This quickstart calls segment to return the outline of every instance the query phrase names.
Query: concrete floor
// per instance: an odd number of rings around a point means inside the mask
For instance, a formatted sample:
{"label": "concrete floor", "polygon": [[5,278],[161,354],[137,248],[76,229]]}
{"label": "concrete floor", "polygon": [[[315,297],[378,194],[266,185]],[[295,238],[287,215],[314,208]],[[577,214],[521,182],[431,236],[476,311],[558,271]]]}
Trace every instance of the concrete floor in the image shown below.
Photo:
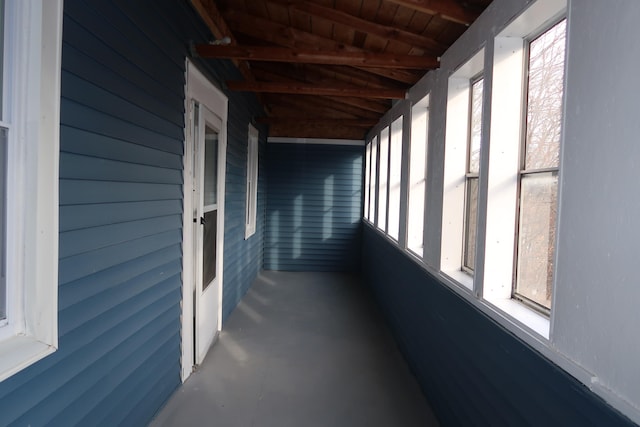
{"label": "concrete floor", "polygon": [[227,321],[218,341],[210,351],[203,364],[172,397],[150,425],[155,427],[166,426],[265,427],[274,426],[386,427],[439,426],[437,421],[408,369],[369,294],[360,286],[357,277],[338,273],[294,273],[265,271],[259,278]]}

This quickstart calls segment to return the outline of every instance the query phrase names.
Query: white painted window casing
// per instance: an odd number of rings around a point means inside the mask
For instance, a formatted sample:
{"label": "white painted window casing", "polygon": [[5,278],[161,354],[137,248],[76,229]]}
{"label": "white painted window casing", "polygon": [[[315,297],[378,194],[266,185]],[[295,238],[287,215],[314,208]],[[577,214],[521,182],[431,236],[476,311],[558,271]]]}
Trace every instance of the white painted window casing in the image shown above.
{"label": "white painted window casing", "polygon": [[2,117],[0,127],[4,128],[7,136],[5,195],[6,199],[5,224],[6,235],[3,261],[6,274],[6,315],[0,326],[0,382],[56,350],[58,343],[57,311],[58,281],[58,186],[61,58],[63,0],[5,0],[2,94]]}

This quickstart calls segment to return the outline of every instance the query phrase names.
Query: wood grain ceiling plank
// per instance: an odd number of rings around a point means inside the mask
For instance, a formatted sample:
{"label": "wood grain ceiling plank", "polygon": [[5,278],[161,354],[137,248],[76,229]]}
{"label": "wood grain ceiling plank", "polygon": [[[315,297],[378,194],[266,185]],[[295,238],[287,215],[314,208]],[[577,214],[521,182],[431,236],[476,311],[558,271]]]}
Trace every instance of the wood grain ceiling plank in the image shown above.
{"label": "wood grain ceiling plank", "polygon": [[286,82],[259,82],[237,81],[227,81],[226,83],[228,88],[233,91],[239,91],[265,93],[276,93],[300,95],[310,95],[340,97],[349,97],[375,99],[405,99],[405,90],[400,89],[360,88],[353,86],[339,85],[323,86],[315,83],[311,84],[297,83],[292,81]]}
{"label": "wood grain ceiling plank", "polygon": [[[400,25],[406,28],[414,12],[405,8],[403,9],[405,14],[398,17],[396,12],[391,20],[401,20],[404,22],[395,22],[395,25],[383,25],[372,21],[366,20],[342,11],[321,6],[306,0],[269,0],[270,2],[284,4],[293,9],[305,12],[311,15],[334,23],[343,25],[351,29],[380,37],[385,40],[394,40],[412,46],[417,46],[422,48],[431,53],[440,54],[445,50],[447,46],[433,39],[398,28]],[[396,6],[395,11],[401,10]]]}
{"label": "wood grain ceiling plank", "polygon": [[303,119],[317,118],[324,119],[360,120],[377,121],[373,118],[369,119],[359,119],[357,116],[332,109],[327,107],[309,106],[308,105],[303,109],[299,107],[295,108],[291,106],[277,104],[273,104],[271,110],[271,115],[268,117],[277,118],[292,118],[297,117]]}
{"label": "wood grain ceiling plank", "polygon": [[279,117],[275,118],[267,117],[259,117],[255,120],[259,123],[274,125],[289,125],[289,126],[297,124],[301,122],[310,122],[320,126],[328,126],[326,127],[337,126],[356,127],[371,128],[377,124],[377,120],[353,119],[335,119],[311,116],[307,116],[303,117]]}
{"label": "wood grain ceiling plank", "polygon": [[381,115],[385,113],[389,110],[391,106],[391,102],[379,102],[368,99],[345,97],[326,96],[322,97],[334,103],[344,104],[349,106],[356,107],[362,110],[373,112]]}
{"label": "wood grain ceiling plank", "polygon": [[439,66],[438,58],[433,57],[387,54],[378,54],[363,52],[347,52],[332,50],[321,50],[290,48],[254,46],[229,46],[201,44],[195,46],[197,53],[204,58],[216,58],[239,59],[257,61],[265,61],[299,63],[309,63],[335,65],[344,65],[362,67],[398,69],[398,68],[424,70],[433,69]]}
{"label": "wood grain ceiling plank", "polygon": [[327,126],[323,124],[316,125],[311,122],[300,122],[295,124],[273,125],[269,127],[269,133],[270,137],[310,138],[331,139],[339,139],[362,140],[366,137],[367,130],[360,127],[344,126]]}
{"label": "wood grain ceiling plank", "polygon": [[436,15],[445,20],[468,26],[478,17],[478,13],[470,10],[462,6],[453,0],[384,0],[384,1],[433,15]]}
{"label": "wood grain ceiling plank", "polygon": [[[342,45],[330,39],[325,38],[269,21],[265,19],[228,10],[225,14],[225,18],[232,27],[234,32],[243,34],[257,38],[261,38],[276,45],[287,47],[342,49],[351,52],[363,52],[365,51],[354,46]],[[373,68],[360,69],[374,75],[407,84],[413,84],[418,81],[421,76],[408,70]]]}
{"label": "wood grain ceiling plank", "polygon": [[302,111],[309,111],[314,108],[319,109],[329,109],[350,115],[354,118],[373,119],[379,119],[384,113],[367,110],[341,102],[335,102],[331,99],[327,97],[319,97],[300,95],[302,96],[294,97],[288,95],[270,94],[266,97],[268,102],[274,105],[280,105],[291,106]]}

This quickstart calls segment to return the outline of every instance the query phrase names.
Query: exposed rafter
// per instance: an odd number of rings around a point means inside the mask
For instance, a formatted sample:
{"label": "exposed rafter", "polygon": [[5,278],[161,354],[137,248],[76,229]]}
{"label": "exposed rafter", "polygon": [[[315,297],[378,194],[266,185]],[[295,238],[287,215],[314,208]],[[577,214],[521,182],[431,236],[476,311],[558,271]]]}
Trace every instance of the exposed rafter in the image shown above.
{"label": "exposed rafter", "polygon": [[227,85],[230,90],[269,93],[296,94],[342,97],[357,97],[375,99],[403,99],[405,96],[405,91],[396,89],[364,88],[359,88],[352,86],[323,86],[315,84],[308,84],[293,82],[258,82],[236,81],[228,81]]}
{"label": "exposed rafter", "polygon": [[408,55],[380,54],[361,52],[345,52],[330,50],[296,49],[273,47],[251,46],[228,46],[206,45],[196,45],[197,54],[205,58],[216,58],[239,59],[258,61],[289,62],[294,63],[308,63],[383,68],[400,68],[425,70],[437,68],[439,64],[438,58],[432,57]]}
{"label": "exposed rafter", "polygon": [[[338,50],[349,52],[365,52],[364,50],[356,47],[342,44],[326,38],[267,20],[254,15],[242,14],[231,11],[225,15],[228,22],[232,24],[236,31],[251,37],[269,42],[282,47]],[[362,70],[375,75],[407,84],[414,84],[419,80],[420,76],[409,70],[403,69],[375,68],[359,68]]]}
{"label": "exposed rafter", "polygon": [[383,0],[385,1],[406,7],[418,11],[439,16],[446,20],[469,26],[478,16],[478,14],[465,8],[453,0]]}
{"label": "exposed rafter", "polygon": [[[217,39],[221,39],[228,36],[232,44],[238,44],[229,27],[219,11],[214,0],[191,0],[192,4],[203,20],[211,32]],[[238,67],[244,78],[251,81],[255,79],[246,61],[240,60],[233,60],[234,64]]]}
{"label": "exposed rafter", "polygon": [[447,48],[443,44],[431,38],[400,29],[365,20],[329,7],[322,6],[305,0],[269,0],[269,1],[285,5],[290,9],[295,9],[332,22],[344,25],[357,31],[378,36],[388,40],[393,40],[426,50],[435,54],[441,54]]}

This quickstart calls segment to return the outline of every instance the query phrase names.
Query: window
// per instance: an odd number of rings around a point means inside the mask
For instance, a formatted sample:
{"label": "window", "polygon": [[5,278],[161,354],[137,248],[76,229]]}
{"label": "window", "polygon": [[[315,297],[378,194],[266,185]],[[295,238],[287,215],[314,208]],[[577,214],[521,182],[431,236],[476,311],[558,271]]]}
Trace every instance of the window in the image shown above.
{"label": "window", "polygon": [[2,285],[0,291],[0,381],[50,353],[57,347],[58,187],[60,76],[62,13],[62,0],[0,0],[0,39],[1,55],[0,84],[2,99],[0,111],[0,220]]}
{"label": "window", "polygon": [[515,297],[545,311],[551,310],[551,305],[558,194],[558,180],[562,114],[566,24],[566,20],[562,20],[529,43],[528,56],[526,123],[526,131],[523,140],[522,159],[519,177],[519,206],[516,277],[514,292]]}
{"label": "window", "polygon": [[563,18],[567,2],[551,0],[538,0],[495,37],[494,48],[490,136],[487,177],[486,221],[482,286],[481,292],[484,299],[544,337],[549,337],[555,252],[556,222],[559,191],[560,156],[562,117],[566,24]]}
{"label": "window", "polygon": [[402,136],[403,118],[401,116],[391,124],[389,173],[389,198],[388,221],[388,235],[397,241],[399,236],[400,206],[401,174],[402,150]]}
{"label": "window", "polygon": [[365,170],[364,193],[365,198],[364,201],[364,213],[363,215],[365,219],[370,220],[370,211],[369,207],[370,187],[371,161],[372,142],[370,141],[366,144],[365,155]]}
{"label": "window", "polygon": [[473,273],[475,266],[475,251],[477,228],[478,204],[478,189],[480,165],[480,153],[482,134],[482,122],[483,78],[476,78],[471,85],[469,107],[470,105],[469,118],[469,124],[467,150],[467,167],[465,179],[465,198],[464,239],[462,269],[468,272]]}
{"label": "window", "polygon": [[379,170],[378,202],[377,226],[382,230],[386,232],[387,208],[388,174],[389,146],[389,128],[385,127],[380,133],[379,148],[380,153]]}
{"label": "window", "polygon": [[443,210],[440,269],[457,283],[469,289],[473,288],[477,223],[481,136],[482,132],[482,110],[484,86],[483,79],[479,78],[484,68],[484,50],[481,50],[451,75],[448,82],[445,142],[443,194]]}
{"label": "window", "polygon": [[422,258],[424,254],[424,217],[426,186],[426,169],[429,108],[429,95],[412,107],[411,120],[411,133],[409,163],[408,213],[407,226],[407,248],[412,252]]}
{"label": "window", "polygon": [[249,124],[248,131],[247,166],[246,204],[245,223],[245,240],[255,234],[256,228],[257,204],[258,167],[258,139],[259,133],[255,127]]}
{"label": "window", "polygon": [[369,220],[374,224],[376,220],[376,195],[377,167],[378,159],[377,155],[378,149],[378,140],[377,136],[372,138],[371,145],[371,175],[369,185],[369,191],[370,195],[369,200]]}

